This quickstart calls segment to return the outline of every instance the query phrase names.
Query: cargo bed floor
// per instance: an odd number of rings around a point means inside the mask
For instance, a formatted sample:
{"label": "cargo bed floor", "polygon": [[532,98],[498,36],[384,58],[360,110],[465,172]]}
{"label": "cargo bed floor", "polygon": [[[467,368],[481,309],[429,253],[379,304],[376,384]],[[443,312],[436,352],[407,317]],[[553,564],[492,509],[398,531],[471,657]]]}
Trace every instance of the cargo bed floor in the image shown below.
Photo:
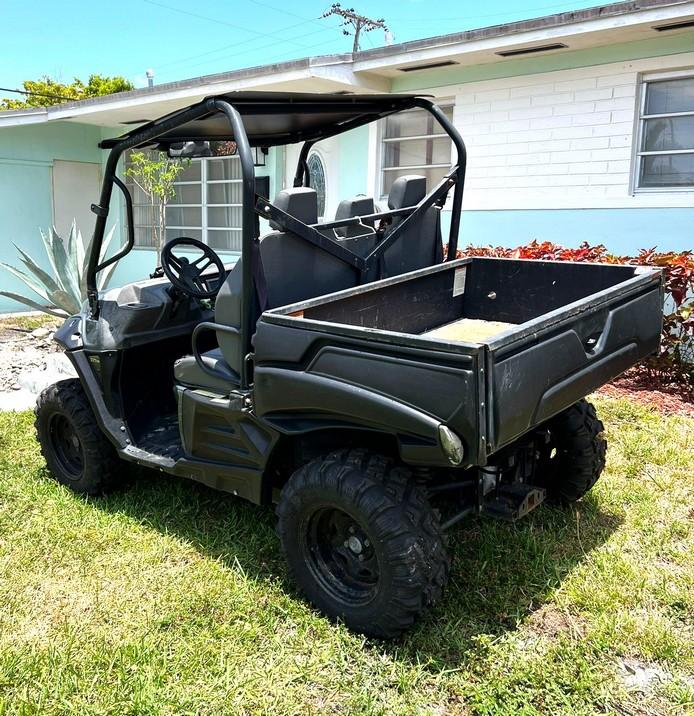
{"label": "cargo bed floor", "polygon": [[440,326],[432,330],[422,333],[422,336],[455,342],[459,341],[475,343],[487,340],[513,327],[515,324],[496,321],[489,321],[478,319],[463,318],[459,320]]}

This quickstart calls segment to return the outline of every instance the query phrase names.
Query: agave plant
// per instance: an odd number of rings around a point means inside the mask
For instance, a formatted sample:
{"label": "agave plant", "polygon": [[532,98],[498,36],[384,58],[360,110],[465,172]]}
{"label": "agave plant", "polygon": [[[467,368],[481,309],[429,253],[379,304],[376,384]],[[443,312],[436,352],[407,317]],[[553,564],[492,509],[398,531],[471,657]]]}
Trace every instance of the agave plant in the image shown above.
{"label": "agave plant", "polygon": [[[64,242],[53,226],[47,234],[41,231],[41,235],[51,268],[50,273],[41,268],[28,254],[15,244],[22,263],[29,273],[7,264],[0,263],[2,267],[19,279],[40,298],[41,302],[12,292],[0,291],[0,296],[5,296],[37,310],[62,318],[79,312],[87,295],[86,276],[92,239],[86,245],[73,219],[67,242]],[[115,263],[98,274],[97,278],[99,291],[105,289],[115,268]],[[100,259],[104,259],[114,233],[115,226],[108,232],[103,241]]]}

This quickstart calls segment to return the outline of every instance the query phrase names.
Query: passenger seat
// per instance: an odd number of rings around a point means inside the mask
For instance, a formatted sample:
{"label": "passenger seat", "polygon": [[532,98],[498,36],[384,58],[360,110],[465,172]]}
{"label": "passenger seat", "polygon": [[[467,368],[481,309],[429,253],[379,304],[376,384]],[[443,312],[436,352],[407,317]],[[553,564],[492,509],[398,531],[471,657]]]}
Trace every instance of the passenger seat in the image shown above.
{"label": "passenger seat", "polygon": [[[374,199],[363,195],[358,195],[353,198],[342,200],[338,206],[335,216],[335,221],[354,217],[371,215],[375,213]],[[371,233],[368,229],[374,230],[374,220],[368,220],[362,224],[338,228],[334,232],[340,237],[351,238],[356,236],[360,236]]]}
{"label": "passenger seat", "polygon": [[[432,206],[397,238],[394,244],[385,251],[383,262],[384,278],[393,276],[440,263],[443,259],[443,246],[440,225],[440,210]],[[391,188],[388,199],[389,209],[397,209],[415,206],[426,196],[426,178],[418,175],[409,175],[397,178]],[[386,233],[386,238],[408,217],[404,215],[394,218],[391,226]]]}
{"label": "passenger seat", "polygon": [[[357,271],[350,265],[288,231],[277,230],[262,237],[260,241],[260,252],[267,286],[268,304],[270,308],[286,305],[354,286],[358,283]],[[306,187],[298,187],[280,191],[275,200],[276,206],[308,225],[316,225],[318,204],[316,190]],[[279,225],[269,222],[273,229],[282,229]]]}
{"label": "passenger seat", "polygon": [[[360,256],[365,257],[376,247],[378,239],[374,226],[374,220],[368,220],[365,222],[335,229],[331,237],[335,239],[346,248]],[[373,198],[362,195],[358,195],[350,199],[342,200],[338,206],[335,217],[336,221],[343,219],[370,215],[375,213]],[[361,280],[362,284],[379,278],[378,265],[374,266]]]}

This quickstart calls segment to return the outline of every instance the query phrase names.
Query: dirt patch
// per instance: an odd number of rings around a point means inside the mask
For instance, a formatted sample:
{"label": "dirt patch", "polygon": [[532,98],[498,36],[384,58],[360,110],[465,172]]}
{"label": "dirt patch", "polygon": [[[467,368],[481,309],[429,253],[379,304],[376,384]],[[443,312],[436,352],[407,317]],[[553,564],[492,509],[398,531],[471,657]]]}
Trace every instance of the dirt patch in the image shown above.
{"label": "dirt patch", "polygon": [[670,384],[654,386],[648,379],[633,371],[629,371],[614,381],[600,388],[597,393],[614,398],[625,398],[667,415],[682,415],[694,418],[694,388],[684,384]]}
{"label": "dirt patch", "polygon": [[584,638],[586,631],[585,623],[582,619],[559,609],[555,606],[545,605],[531,614],[525,622],[525,626],[528,631],[536,635],[545,637],[549,639],[554,639],[562,634],[568,635],[577,638]]}
{"label": "dirt patch", "polygon": [[24,326],[22,319],[0,319],[0,392],[6,392],[21,389],[17,377],[28,369],[44,367],[47,354],[61,351],[53,339],[53,334],[60,322],[47,319],[42,325],[33,328]]}

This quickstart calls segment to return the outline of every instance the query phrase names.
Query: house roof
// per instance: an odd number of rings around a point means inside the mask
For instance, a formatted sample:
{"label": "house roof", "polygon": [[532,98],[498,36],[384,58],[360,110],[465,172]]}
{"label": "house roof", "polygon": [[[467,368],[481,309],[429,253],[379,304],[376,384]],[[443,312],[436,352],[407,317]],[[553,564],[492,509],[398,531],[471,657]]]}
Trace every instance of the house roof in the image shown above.
{"label": "house roof", "polygon": [[[424,72],[442,64],[470,65],[509,62],[513,59],[503,53],[528,50],[552,44],[560,46],[546,54],[657,37],[659,33],[654,27],[694,20],[694,0],[633,0],[417,40],[354,53],[332,54],[208,75],[100,97],[48,107],[0,112],[0,126],[63,120],[112,127],[143,123],[198,101],[209,95],[244,90],[318,92],[341,92],[389,93],[394,78],[401,77],[403,72]],[[669,35],[691,31],[691,27],[675,28]]]}

